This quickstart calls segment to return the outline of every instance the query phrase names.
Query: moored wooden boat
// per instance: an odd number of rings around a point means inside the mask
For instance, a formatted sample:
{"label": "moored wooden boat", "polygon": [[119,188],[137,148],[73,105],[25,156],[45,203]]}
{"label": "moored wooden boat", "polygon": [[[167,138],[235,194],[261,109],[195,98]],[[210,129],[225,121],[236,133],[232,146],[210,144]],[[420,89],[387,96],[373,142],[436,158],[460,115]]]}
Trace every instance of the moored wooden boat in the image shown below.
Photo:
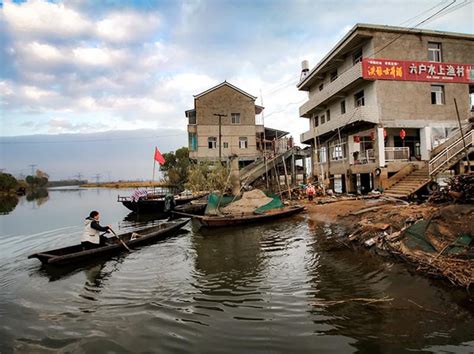
{"label": "moored wooden boat", "polygon": [[[140,197],[140,199],[134,202],[131,197],[118,196],[117,201],[122,203],[125,207],[132,211],[139,213],[154,213],[165,212],[166,200],[166,195],[153,195],[151,196]],[[202,194],[184,195],[178,195],[174,196],[174,206],[171,207],[186,204],[192,201],[201,198],[206,194],[200,193]]]}
{"label": "moored wooden boat", "polygon": [[220,216],[210,216],[206,215],[204,216],[194,215],[193,218],[199,222],[203,227],[212,228],[234,226],[264,222],[287,217],[302,212],[306,207],[297,205],[272,210],[262,213],[257,213],[244,215]]}
{"label": "moored wooden boat", "polygon": [[[111,237],[110,239],[111,243],[99,248],[84,250],[81,244],[32,254],[27,258],[38,258],[43,264],[58,265],[77,263],[108,256],[123,252],[128,252],[125,246],[116,239]],[[181,218],[171,221],[165,222],[155,226],[139,230],[138,232],[129,232],[118,236],[131,250],[137,246],[151,243],[169,236],[184,226],[190,220]]]}

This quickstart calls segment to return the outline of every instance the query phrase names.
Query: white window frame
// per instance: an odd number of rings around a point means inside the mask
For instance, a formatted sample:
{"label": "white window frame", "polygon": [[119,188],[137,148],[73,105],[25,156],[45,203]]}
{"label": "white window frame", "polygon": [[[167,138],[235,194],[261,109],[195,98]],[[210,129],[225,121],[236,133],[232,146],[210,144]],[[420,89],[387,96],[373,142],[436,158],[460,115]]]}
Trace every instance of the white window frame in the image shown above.
{"label": "white window frame", "polygon": [[215,137],[208,137],[207,141],[208,143],[208,148],[211,149],[217,149],[217,138]]}
{"label": "white window frame", "polygon": [[234,124],[240,124],[241,122],[241,117],[240,113],[231,113],[231,123]]}
{"label": "white window frame", "polygon": [[441,43],[437,42],[428,42],[428,61],[433,62],[442,62],[442,47]]}
{"label": "white window frame", "polygon": [[[444,86],[442,85],[431,85],[431,103],[434,105],[444,105],[445,103],[445,95]],[[435,99],[433,103],[433,98]],[[434,97],[433,95],[434,93]]]}
{"label": "white window frame", "polygon": [[248,138],[246,137],[239,137],[239,148],[242,149],[247,149],[248,147]]}

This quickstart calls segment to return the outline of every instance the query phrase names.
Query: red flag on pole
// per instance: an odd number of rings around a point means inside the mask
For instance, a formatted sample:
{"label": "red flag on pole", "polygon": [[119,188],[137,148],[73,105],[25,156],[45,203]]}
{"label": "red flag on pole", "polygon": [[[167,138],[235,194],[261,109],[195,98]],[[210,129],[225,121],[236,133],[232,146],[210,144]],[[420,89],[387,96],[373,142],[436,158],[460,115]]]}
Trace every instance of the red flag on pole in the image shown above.
{"label": "red flag on pole", "polygon": [[156,160],[159,164],[163,165],[165,163],[165,159],[164,158],[156,146],[155,149],[154,160]]}

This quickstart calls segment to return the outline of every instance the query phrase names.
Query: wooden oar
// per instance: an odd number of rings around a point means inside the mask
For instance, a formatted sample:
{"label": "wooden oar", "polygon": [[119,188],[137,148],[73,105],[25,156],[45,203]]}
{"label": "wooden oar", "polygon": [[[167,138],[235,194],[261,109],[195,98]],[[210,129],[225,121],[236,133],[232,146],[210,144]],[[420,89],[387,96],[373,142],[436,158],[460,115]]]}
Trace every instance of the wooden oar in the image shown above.
{"label": "wooden oar", "polygon": [[124,242],[115,232],[113,229],[109,228],[109,230],[113,233],[126,249],[130,252],[132,252],[131,250]]}

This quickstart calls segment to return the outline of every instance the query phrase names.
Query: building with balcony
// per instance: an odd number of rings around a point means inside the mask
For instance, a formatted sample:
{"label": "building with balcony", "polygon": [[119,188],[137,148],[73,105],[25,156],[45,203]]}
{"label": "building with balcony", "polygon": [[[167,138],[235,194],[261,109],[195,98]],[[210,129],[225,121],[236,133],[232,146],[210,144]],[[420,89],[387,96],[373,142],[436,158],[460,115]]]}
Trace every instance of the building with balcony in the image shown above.
{"label": "building with balcony", "polygon": [[286,139],[287,132],[264,127],[261,115],[264,107],[255,104],[256,97],[225,81],[220,84],[194,96],[194,108],[185,112],[188,122],[188,130],[190,158],[197,161],[226,161],[230,156],[237,155],[241,165],[245,165],[263,156],[265,152],[272,153],[278,153],[281,146]]}
{"label": "building with balcony", "polygon": [[299,90],[308,92],[308,99],[299,109],[299,115],[309,121],[309,130],[300,135],[300,141],[315,148],[312,163],[313,176],[332,184],[334,175],[341,175],[343,191],[354,192],[357,187],[367,190],[384,185],[384,181],[409,164],[422,169],[432,157],[433,149],[444,142],[459,125],[457,112],[462,123],[471,115],[472,97],[474,90],[474,35],[364,24],[356,24],[319,63],[310,70],[307,61],[303,61],[300,82],[296,85]]}

